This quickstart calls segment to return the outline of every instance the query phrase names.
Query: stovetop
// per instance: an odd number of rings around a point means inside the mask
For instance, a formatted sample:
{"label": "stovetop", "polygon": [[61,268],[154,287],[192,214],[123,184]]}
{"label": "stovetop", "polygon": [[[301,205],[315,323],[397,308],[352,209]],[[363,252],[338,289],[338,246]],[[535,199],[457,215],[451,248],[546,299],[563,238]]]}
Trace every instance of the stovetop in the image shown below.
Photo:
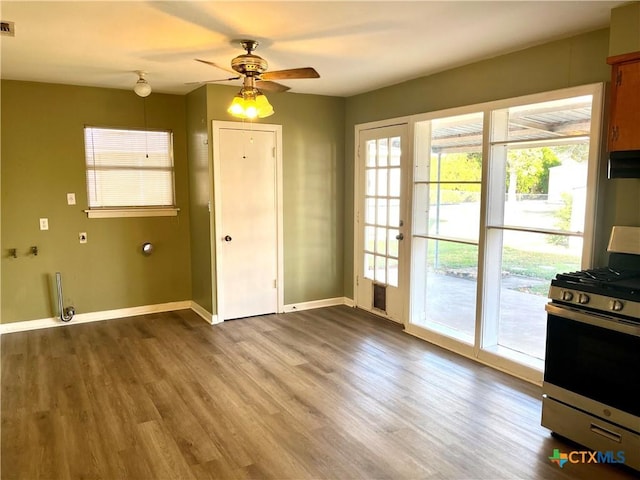
{"label": "stovetop", "polygon": [[609,254],[607,267],[558,274],[551,282],[549,293],[551,303],[593,312],[616,318],[627,320],[640,324],[640,227],[615,226],[612,230],[611,238],[607,250]]}
{"label": "stovetop", "polygon": [[591,284],[606,284],[614,282],[618,282],[630,279],[639,278],[640,280],[640,271],[616,269],[608,267],[599,268],[559,274],[555,278],[570,281]]}
{"label": "stovetop", "polygon": [[572,289],[579,292],[586,292],[605,296],[616,299],[622,299],[636,302],[640,301],[640,271],[634,270],[624,270],[607,267],[557,274],[555,279],[551,281],[551,285],[561,287]]}

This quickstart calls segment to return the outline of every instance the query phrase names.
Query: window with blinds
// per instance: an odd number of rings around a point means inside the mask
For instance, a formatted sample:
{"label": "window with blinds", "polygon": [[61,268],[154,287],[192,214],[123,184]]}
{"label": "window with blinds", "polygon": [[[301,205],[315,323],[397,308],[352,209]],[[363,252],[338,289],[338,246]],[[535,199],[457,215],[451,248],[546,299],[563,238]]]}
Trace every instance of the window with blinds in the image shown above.
{"label": "window with blinds", "polygon": [[84,127],[88,202],[90,209],[116,209],[171,208],[175,206],[172,131],[159,131],[89,127]]}

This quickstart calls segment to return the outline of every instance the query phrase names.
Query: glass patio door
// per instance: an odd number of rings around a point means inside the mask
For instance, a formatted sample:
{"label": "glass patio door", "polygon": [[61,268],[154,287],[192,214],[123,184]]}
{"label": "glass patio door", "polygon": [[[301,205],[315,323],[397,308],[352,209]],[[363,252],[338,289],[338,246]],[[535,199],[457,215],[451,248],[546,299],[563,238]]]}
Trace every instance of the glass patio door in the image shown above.
{"label": "glass patio door", "polygon": [[359,144],[358,167],[358,200],[356,206],[357,237],[356,244],[356,272],[355,301],[357,306],[401,323],[404,321],[404,308],[406,283],[403,267],[405,225],[403,220],[405,212],[406,185],[404,168],[407,140],[407,125],[392,126],[359,131],[358,139]]}

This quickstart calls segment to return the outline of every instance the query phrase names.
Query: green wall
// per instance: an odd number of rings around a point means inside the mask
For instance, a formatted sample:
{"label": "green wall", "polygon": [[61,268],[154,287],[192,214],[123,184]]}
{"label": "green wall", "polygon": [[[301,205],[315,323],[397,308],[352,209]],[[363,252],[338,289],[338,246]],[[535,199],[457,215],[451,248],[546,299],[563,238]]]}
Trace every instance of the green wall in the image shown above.
{"label": "green wall", "polygon": [[640,51],[640,2],[635,1],[618,7],[611,10],[610,34],[609,55],[613,56]]}
{"label": "green wall", "polygon": [[344,256],[342,226],[344,222],[344,110],[345,100],[341,98],[286,93],[269,96],[276,111],[272,120],[283,125],[284,227],[285,304],[295,303],[343,296]]}
{"label": "green wall", "polygon": [[[344,228],[345,255],[344,282],[345,296],[353,298],[353,232],[354,128],[357,124],[456,107],[553,90],[573,86],[608,81],[610,77],[610,68],[606,63],[609,45],[609,29],[604,29],[493,58],[389,87],[351,97],[346,100],[345,131],[345,142],[346,146],[344,180],[345,187]],[[630,179],[603,181],[599,193],[605,199],[600,202],[604,209],[599,216],[596,234],[596,251],[600,256],[599,262],[605,262],[604,251],[611,225],[640,225],[640,179]],[[601,161],[606,164],[606,155]]]}
{"label": "green wall", "polygon": [[[274,108],[275,114],[258,122],[282,125],[283,141],[284,303],[290,304],[343,296],[344,254],[342,237],[344,180],[344,98],[287,93],[269,93],[268,97]],[[229,86],[207,85],[207,104],[209,128],[212,120],[232,121],[226,109],[239,88]]]}
{"label": "green wall", "polygon": [[187,95],[187,127],[189,172],[190,224],[191,268],[192,300],[210,313],[214,313],[212,291],[211,242],[209,205],[210,191],[209,159],[207,110],[206,103],[206,88],[202,87]]}
{"label": "green wall", "polygon": [[[185,105],[185,96],[153,94],[144,100],[130,91],[12,81],[2,81],[2,146],[1,231],[2,323],[52,317],[57,315],[54,272],[61,271],[64,283],[65,303],[75,305],[77,314],[191,299],[188,186]],[[175,179],[177,204],[181,211],[177,217],[88,219],[83,210],[87,208],[83,129],[84,124],[123,127],[144,127],[144,105],[146,101],[147,127],[172,129],[174,134]],[[145,240],[154,243],[157,249],[149,258],[140,254],[140,246]],[[49,218],[49,231],[39,231],[39,217]],[[76,193],[77,204],[69,207],[65,199],[68,192]],[[78,232],[88,232],[88,244],[79,244]],[[8,248],[17,248],[20,256],[16,259],[8,257]],[[29,248],[35,245],[40,249],[37,256],[28,255]]]}

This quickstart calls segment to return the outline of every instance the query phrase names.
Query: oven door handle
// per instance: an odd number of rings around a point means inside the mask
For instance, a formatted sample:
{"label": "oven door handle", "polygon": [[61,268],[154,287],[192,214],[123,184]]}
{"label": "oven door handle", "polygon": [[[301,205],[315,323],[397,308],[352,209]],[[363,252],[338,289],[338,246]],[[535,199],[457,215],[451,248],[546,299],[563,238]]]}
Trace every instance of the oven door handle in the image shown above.
{"label": "oven door handle", "polygon": [[603,427],[594,423],[590,423],[590,429],[591,431],[608,439],[616,442],[621,444],[622,439],[622,435],[609,429]]}
{"label": "oven door handle", "polygon": [[545,305],[545,309],[548,313],[559,317],[566,318],[576,321],[611,330],[640,337],[640,325],[633,325],[617,318],[600,314],[593,312],[575,309],[567,306],[549,303]]}

